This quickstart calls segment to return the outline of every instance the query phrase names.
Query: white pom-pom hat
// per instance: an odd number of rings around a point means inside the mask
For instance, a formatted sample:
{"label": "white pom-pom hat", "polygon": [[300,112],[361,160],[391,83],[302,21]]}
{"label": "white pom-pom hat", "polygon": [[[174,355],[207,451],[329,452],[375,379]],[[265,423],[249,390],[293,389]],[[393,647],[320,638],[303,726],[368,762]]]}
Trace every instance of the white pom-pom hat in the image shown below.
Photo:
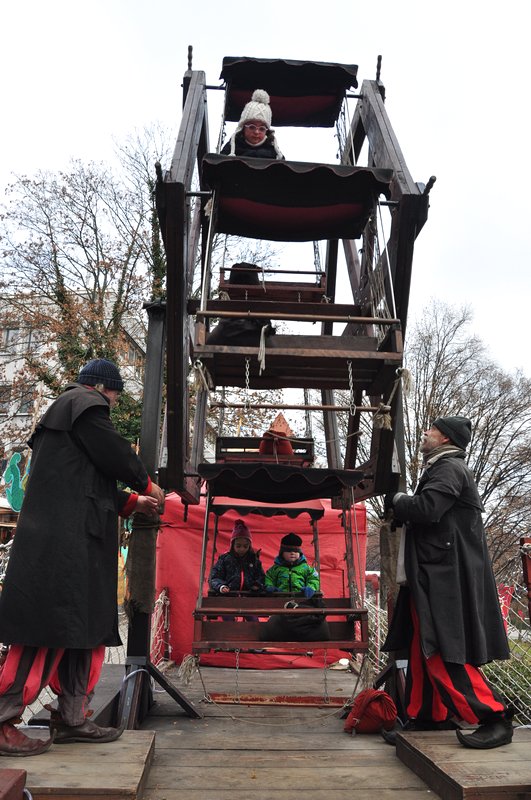
{"label": "white pom-pom hat", "polygon": [[252,95],[251,101],[246,104],[243,110],[237,127],[241,129],[246,121],[251,120],[263,121],[265,125],[269,128],[271,127],[272,117],[269,94],[264,90],[260,89],[256,89]]}
{"label": "white pom-pom hat", "polygon": [[[270,129],[271,128],[272,116],[269,93],[262,89],[257,89],[252,93],[251,101],[246,104],[242,112],[236,129],[230,139],[230,150],[229,155],[234,156],[236,144],[235,137],[243,128],[245,123],[250,120],[261,121]],[[270,141],[275,151],[277,160],[283,159],[283,155],[279,149],[274,135],[271,130],[269,134]]]}

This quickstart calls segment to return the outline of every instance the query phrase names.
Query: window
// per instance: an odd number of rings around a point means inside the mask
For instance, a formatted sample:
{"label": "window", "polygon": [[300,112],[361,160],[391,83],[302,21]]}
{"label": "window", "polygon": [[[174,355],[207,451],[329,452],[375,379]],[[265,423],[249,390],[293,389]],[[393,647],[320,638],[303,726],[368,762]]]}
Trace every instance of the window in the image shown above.
{"label": "window", "polygon": [[0,385],[0,414],[7,414],[9,410],[10,401],[11,397],[11,387],[8,385]]}
{"label": "window", "polygon": [[13,328],[9,327],[3,329],[0,333],[0,349],[4,351],[16,353],[25,353],[30,351],[35,345],[38,339],[37,332],[30,328]]}
{"label": "window", "polygon": [[128,343],[128,365],[134,368],[133,370],[135,378],[139,380],[143,380],[144,364],[144,357],[140,350],[131,342]]}
{"label": "window", "polygon": [[4,328],[1,333],[1,349],[6,351],[11,350],[16,348],[16,344],[19,338],[20,330],[19,328]]}
{"label": "window", "polygon": [[18,407],[15,413],[20,415],[29,414],[33,413],[34,397],[34,392],[30,389],[24,389],[20,394],[18,400]]}

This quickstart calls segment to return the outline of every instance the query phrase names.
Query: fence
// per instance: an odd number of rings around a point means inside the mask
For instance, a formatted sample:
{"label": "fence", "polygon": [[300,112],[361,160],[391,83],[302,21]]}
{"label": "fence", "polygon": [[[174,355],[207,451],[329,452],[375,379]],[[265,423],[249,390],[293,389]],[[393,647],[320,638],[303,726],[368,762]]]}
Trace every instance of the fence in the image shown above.
{"label": "fence", "polygon": [[[501,598],[511,654],[510,660],[493,662],[483,667],[484,674],[502,694],[506,702],[515,708],[515,723],[522,725],[531,724],[531,628],[527,603],[527,588],[522,584],[513,584],[509,603],[506,596]],[[368,610],[370,635],[368,657],[372,679],[386,666],[388,656],[379,649],[387,634],[387,612],[380,607],[378,594],[374,589],[374,584],[368,583],[365,604]]]}

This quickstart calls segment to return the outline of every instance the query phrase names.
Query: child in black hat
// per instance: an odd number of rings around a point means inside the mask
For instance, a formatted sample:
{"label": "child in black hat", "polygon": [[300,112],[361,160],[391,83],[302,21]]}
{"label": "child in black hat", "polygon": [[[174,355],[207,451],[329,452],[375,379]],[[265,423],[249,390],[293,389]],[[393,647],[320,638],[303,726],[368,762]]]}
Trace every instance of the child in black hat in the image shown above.
{"label": "child in black hat", "polygon": [[266,571],[265,582],[266,591],[273,592],[303,593],[306,598],[311,598],[320,587],[319,576],[316,570],[309,565],[301,549],[302,539],[294,533],[289,533],[281,539],[279,554],[275,559],[273,566]]}

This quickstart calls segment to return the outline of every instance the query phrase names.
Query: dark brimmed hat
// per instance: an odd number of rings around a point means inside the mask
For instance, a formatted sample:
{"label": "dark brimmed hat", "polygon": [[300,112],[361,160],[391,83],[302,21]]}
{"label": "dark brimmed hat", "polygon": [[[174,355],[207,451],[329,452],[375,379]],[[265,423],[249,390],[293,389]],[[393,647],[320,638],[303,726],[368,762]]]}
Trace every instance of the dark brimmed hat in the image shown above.
{"label": "dark brimmed hat", "polygon": [[438,418],[433,422],[433,426],[435,427],[451,440],[451,442],[460,448],[465,450],[470,441],[472,432],[472,424],[470,419],[460,416],[450,416]]}
{"label": "dark brimmed hat", "polygon": [[123,391],[124,386],[122,378],[116,365],[111,361],[104,358],[90,360],[81,370],[76,382],[84,385],[95,386],[102,383],[105,388],[119,391]]}

